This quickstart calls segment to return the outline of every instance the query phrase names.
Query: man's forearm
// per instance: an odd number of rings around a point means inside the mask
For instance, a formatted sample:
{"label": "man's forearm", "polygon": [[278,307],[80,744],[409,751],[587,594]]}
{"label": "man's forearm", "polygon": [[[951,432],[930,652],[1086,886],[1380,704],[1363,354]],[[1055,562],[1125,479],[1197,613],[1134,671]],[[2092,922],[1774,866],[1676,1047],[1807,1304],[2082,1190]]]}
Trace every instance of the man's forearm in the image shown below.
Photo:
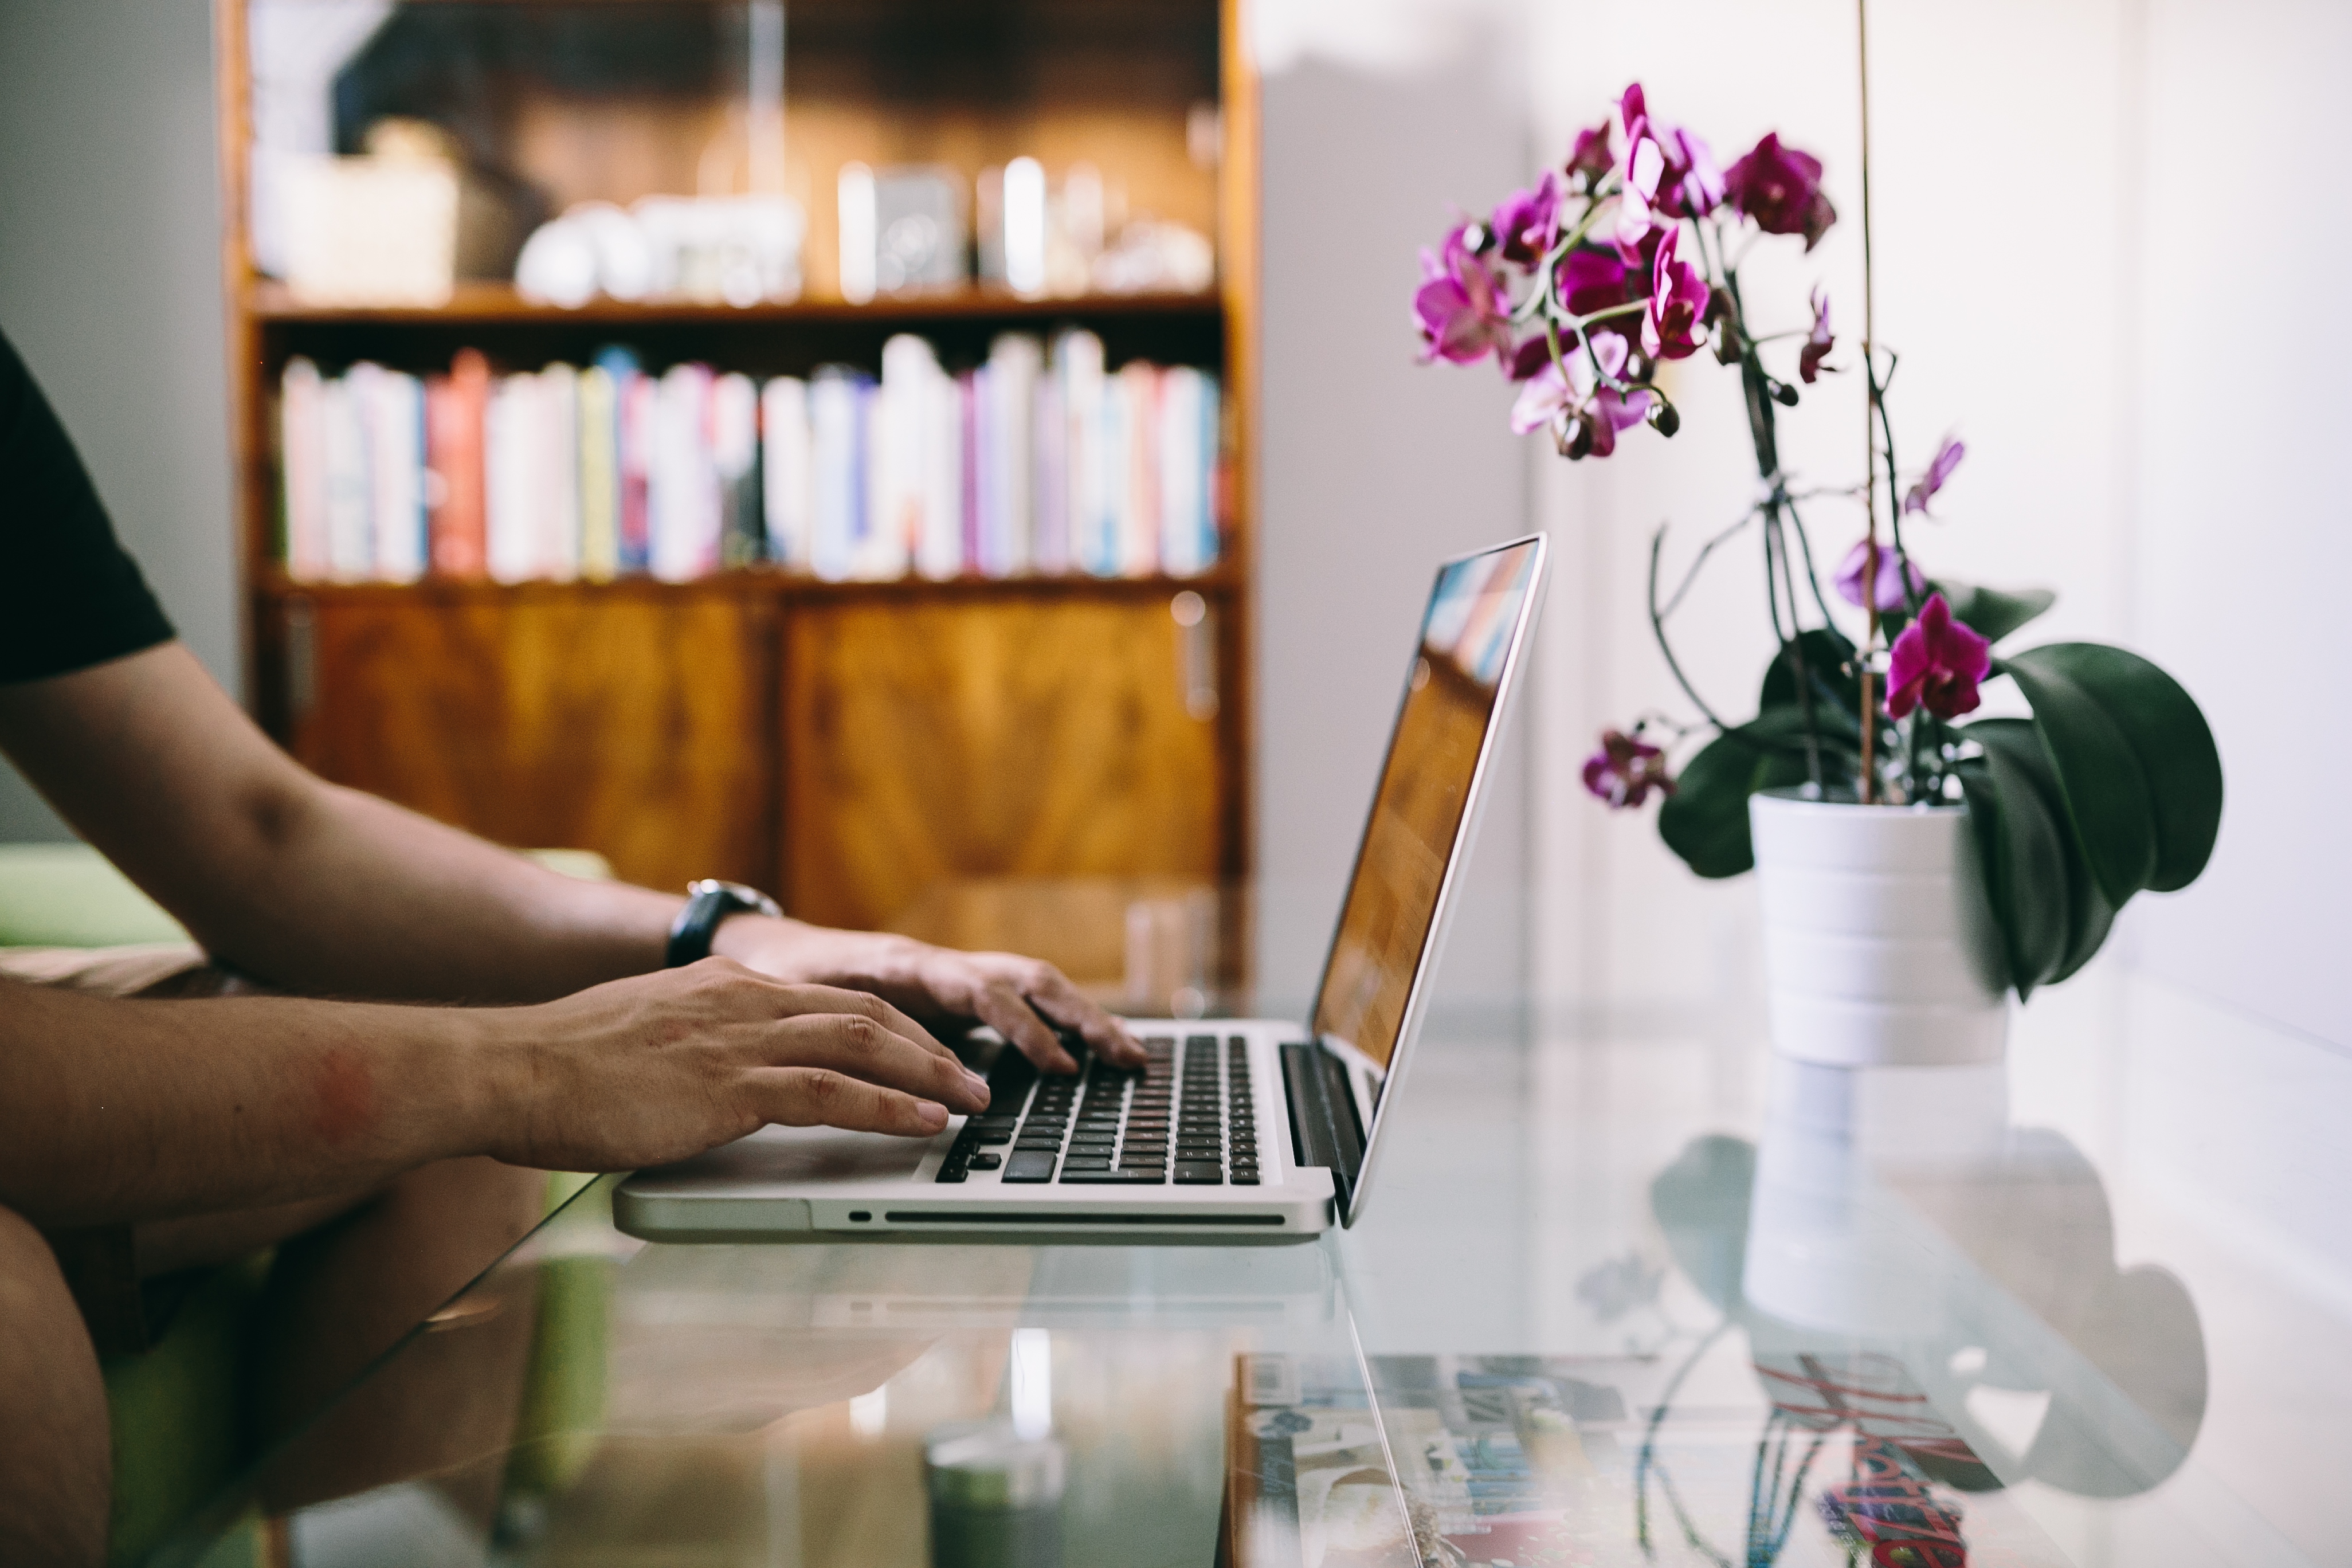
{"label": "man's forearm", "polygon": [[430,1160],[489,1151],[501,1104],[516,1098],[499,1075],[523,1076],[526,1063],[480,1026],[489,1013],[264,998],[178,1002],[112,1000],[0,980],[0,1204],[50,1229],[254,1206],[366,1188]]}
{"label": "man's forearm", "polygon": [[268,742],[181,646],[171,644],[67,676],[0,689],[0,741],[76,827],[182,921],[211,952],[283,989],[359,997],[493,1002],[541,1000],[659,966],[667,927],[682,897],[563,878],[520,857],[383,802],[320,783]]}
{"label": "man's forearm", "polygon": [[668,926],[683,899],[619,883],[586,882],[549,870],[527,858],[359,792],[313,785],[299,820],[284,826],[275,841],[252,844],[235,862],[257,882],[205,900],[219,910],[198,933],[210,952],[281,986],[330,994],[475,1003],[538,1002],[660,966]]}

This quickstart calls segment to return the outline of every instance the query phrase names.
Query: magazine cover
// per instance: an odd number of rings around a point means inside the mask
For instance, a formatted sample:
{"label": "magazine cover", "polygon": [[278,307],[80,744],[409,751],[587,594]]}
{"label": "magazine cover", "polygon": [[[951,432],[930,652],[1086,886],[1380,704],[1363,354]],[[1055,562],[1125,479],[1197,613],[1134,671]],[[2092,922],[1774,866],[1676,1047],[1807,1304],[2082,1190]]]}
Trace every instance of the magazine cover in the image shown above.
{"label": "magazine cover", "polygon": [[1683,1355],[1589,1358],[1242,1355],[1230,1415],[1226,1556],[1234,1568],[1521,1568],[1627,1564],[1873,1564],[1876,1568],[2058,1568],[2066,1562],[1932,1406],[1898,1361],[1879,1352],[1759,1349],[1726,1333]]}

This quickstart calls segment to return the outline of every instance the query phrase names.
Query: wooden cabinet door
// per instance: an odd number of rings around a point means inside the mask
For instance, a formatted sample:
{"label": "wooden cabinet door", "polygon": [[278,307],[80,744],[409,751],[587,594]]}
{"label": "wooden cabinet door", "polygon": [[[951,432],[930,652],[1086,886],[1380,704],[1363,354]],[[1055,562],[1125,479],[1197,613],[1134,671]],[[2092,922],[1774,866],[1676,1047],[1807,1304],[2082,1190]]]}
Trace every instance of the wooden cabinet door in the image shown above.
{"label": "wooden cabinet door", "polygon": [[794,914],[824,923],[871,928],[889,921],[934,883],[982,877],[1172,876],[1213,881],[1223,870],[1223,795],[1214,702],[1202,702],[1202,628],[1179,626],[1167,597],[1010,592],[984,598],[810,600],[787,606],[784,631],[784,900]]}
{"label": "wooden cabinet door", "polygon": [[287,669],[288,737],[293,754],[329,780],[363,789],[504,844],[595,849],[623,879],[672,890],[700,875],[765,883],[774,867],[773,604],[764,595],[626,586],[604,590],[325,590],[283,602],[278,637]]}

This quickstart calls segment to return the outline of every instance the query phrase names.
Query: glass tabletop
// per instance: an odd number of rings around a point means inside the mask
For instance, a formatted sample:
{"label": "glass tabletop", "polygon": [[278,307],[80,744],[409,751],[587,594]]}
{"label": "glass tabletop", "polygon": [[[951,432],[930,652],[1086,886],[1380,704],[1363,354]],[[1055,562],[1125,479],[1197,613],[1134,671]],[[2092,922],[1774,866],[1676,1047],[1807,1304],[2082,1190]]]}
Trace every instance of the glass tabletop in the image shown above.
{"label": "glass tabletop", "polygon": [[1291,1247],[643,1246],[612,1227],[608,1179],[593,1183],[221,1497],[155,1561],[305,1564],[1205,1564],[1318,1568],[1376,1563],[2289,1563],[2341,1561],[2352,1372],[2342,1123],[2352,1065],[2320,1045],[2247,1026],[2156,981],[2098,967],[2017,1013],[2007,1061],[1979,1068],[1823,1069],[1776,1059],[1748,1013],[1696,1029],[1535,1026],[1524,1036],[1433,1026],[1396,1090],[1394,1144],[1353,1230]]}

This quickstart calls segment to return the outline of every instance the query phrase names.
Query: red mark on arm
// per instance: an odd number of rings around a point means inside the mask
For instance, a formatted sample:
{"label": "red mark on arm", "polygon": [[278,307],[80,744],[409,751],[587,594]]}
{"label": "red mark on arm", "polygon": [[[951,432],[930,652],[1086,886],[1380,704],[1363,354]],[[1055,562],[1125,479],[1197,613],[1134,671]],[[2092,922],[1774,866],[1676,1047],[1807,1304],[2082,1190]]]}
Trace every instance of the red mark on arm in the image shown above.
{"label": "red mark on arm", "polygon": [[322,1140],[331,1144],[346,1144],[373,1128],[379,1110],[373,1073],[363,1054],[351,1046],[331,1047],[318,1061],[310,1076],[310,1127]]}

